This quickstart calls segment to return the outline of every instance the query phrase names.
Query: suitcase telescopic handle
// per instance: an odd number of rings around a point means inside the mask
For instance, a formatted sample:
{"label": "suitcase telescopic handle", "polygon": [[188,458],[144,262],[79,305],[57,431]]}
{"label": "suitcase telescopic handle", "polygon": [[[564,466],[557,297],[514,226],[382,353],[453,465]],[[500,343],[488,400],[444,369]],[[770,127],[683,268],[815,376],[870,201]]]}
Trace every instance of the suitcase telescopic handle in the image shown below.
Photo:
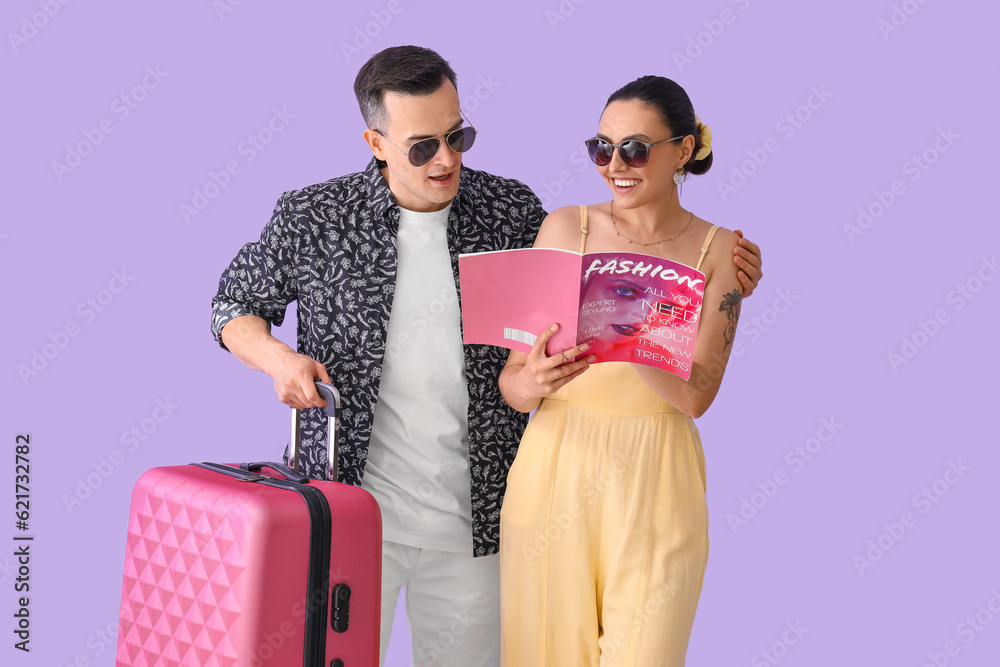
{"label": "suitcase telescopic handle", "polygon": [[[325,479],[336,481],[337,477],[337,467],[339,423],[339,417],[341,401],[340,393],[334,386],[317,380],[315,382],[317,390],[327,403],[327,453],[325,471]],[[300,426],[301,418],[299,409],[293,408],[292,412],[291,435],[288,459],[289,466],[294,472],[299,472],[300,436]]]}

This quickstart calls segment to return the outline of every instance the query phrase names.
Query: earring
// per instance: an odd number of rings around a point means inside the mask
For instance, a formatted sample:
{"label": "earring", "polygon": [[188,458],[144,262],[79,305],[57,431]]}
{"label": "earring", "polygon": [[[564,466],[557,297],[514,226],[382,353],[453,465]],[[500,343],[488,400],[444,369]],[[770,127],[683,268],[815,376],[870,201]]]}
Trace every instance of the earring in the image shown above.
{"label": "earring", "polygon": [[675,173],[673,177],[673,182],[674,180],[675,185],[680,186],[683,177],[684,171],[683,167],[679,166],[675,168]]}

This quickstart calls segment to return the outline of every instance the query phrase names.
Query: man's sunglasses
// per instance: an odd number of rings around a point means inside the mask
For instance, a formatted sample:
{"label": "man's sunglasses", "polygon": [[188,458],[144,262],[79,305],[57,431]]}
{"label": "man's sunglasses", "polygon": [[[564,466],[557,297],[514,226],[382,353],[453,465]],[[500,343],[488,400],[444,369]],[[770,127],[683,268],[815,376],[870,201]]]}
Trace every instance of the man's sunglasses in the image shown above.
{"label": "man's sunglasses", "polygon": [[[394,143],[381,131],[376,129],[375,131],[395,147],[406,154],[411,165],[418,167],[425,165],[435,156],[440,147],[441,139],[436,137],[420,140],[413,143],[405,150]],[[471,126],[465,126],[442,135],[452,151],[460,153],[466,152],[473,146],[476,136],[476,129]]]}
{"label": "man's sunglasses", "polygon": [[649,158],[649,150],[653,146],[683,138],[683,135],[651,143],[632,139],[616,144],[596,137],[585,141],[590,159],[598,166],[605,166],[611,162],[615,148],[618,147],[619,155],[623,163],[630,167],[636,168],[644,166]]}

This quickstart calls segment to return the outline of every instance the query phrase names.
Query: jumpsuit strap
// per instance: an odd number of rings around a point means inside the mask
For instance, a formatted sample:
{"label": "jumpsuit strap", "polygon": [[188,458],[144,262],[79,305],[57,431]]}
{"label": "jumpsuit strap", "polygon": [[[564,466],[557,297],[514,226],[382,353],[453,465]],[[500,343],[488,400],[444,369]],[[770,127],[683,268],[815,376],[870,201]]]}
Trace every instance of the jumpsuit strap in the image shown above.
{"label": "jumpsuit strap", "polygon": [[703,246],[700,250],[700,256],[695,268],[700,271],[700,268],[711,243],[720,225],[713,225],[709,231],[704,242]]}

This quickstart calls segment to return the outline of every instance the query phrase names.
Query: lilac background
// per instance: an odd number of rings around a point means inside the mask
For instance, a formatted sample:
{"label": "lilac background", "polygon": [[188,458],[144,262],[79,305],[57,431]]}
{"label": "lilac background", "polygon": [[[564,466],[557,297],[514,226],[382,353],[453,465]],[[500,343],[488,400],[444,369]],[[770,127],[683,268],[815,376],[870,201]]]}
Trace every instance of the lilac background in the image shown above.
{"label": "lilac background", "polygon": [[[681,202],[707,219],[745,232],[763,248],[766,278],[743,308],[737,351],[719,398],[700,424],[708,466],[712,550],[689,651],[688,665],[772,665],[758,652],[772,648],[786,665],[927,665],[995,665],[1000,654],[1000,619],[981,611],[978,631],[959,628],[1000,590],[997,489],[995,310],[1000,283],[987,263],[1000,246],[992,204],[997,170],[997,5],[990,3],[723,1],[691,3],[520,0],[485,4],[396,0],[354,3],[233,1],[168,3],[12,1],[4,5],[4,202],[0,233],[3,328],[2,400],[6,522],[0,540],[13,545],[13,438],[24,431],[32,436],[32,653],[12,649],[13,547],[0,547],[0,605],[6,665],[111,664],[113,654],[97,633],[116,626],[129,491],[147,467],[201,460],[244,460],[276,456],[286,437],[287,410],[276,401],[268,377],[245,369],[210,340],[209,304],[221,272],[243,242],[256,238],[281,192],[364,168],[369,156],[350,85],[368,56],[389,45],[419,43],[436,49],[456,67],[465,110],[481,133],[467,164],[527,182],[550,207],[607,200],[609,194],[581,152],[609,92],[639,75],[656,72],[680,81],[715,134],[716,164],[707,175],[687,181]],[[59,180],[52,167],[106,117],[115,125],[79,166]],[[242,171],[187,223],[179,210],[232,159]],[[62,499],[118,449],[121,463],[70,513]],[[853,241],[844,230],[897,179],[905,190]],[[239,144],[268,125],[275,108],[295,116],[251,162]],[[787,482],[735,532],[727,519],[776,475]],[[122,444],[122,434],[152,416],[158,400],[177,406],[133,452]],[[148,66],[167,74],[124,119],[112,102],[142,83]],[[717,188],[765,145],[777,150],[725,199]],[[942,478],[951,461],[969,469],[933,503],[916,504],[913,497]],[[54,339],[66,345],[25,382],[18,371]],[[819,434],[829,441],[799,470],[786,455]],[[388,665],[409,665],[405,624],[399,621]],[[856,563],[880,538],[892,547],[862,573]],[[905,163],[926,150],[936,161],[914,181]],[[916,355],[894,369],[888,358],[916,335]],[[896,540],[886,532],[907,511],[916,521]],[[374,35],[345,57],[342,48],[367,26]],[[132,277],[120,293],[105,292],[116,270]],[[798,109],[803,120],[791,135],[778,122]],[[934,139],[949,128],[956,137],[937,154]],[[959,308],[958,285],[980,290]],[[278,335],[294,340],[292,312]],[[786,623],[809,629],[801,638],[786,633]],[[79,305],[104,297],[101,313]],[[691,60],[678,66],[674,55],[690,48]],[[31,38],[15,46],[9,37],[22,31]],[[882,34],[895,10],[898,30]]]}

